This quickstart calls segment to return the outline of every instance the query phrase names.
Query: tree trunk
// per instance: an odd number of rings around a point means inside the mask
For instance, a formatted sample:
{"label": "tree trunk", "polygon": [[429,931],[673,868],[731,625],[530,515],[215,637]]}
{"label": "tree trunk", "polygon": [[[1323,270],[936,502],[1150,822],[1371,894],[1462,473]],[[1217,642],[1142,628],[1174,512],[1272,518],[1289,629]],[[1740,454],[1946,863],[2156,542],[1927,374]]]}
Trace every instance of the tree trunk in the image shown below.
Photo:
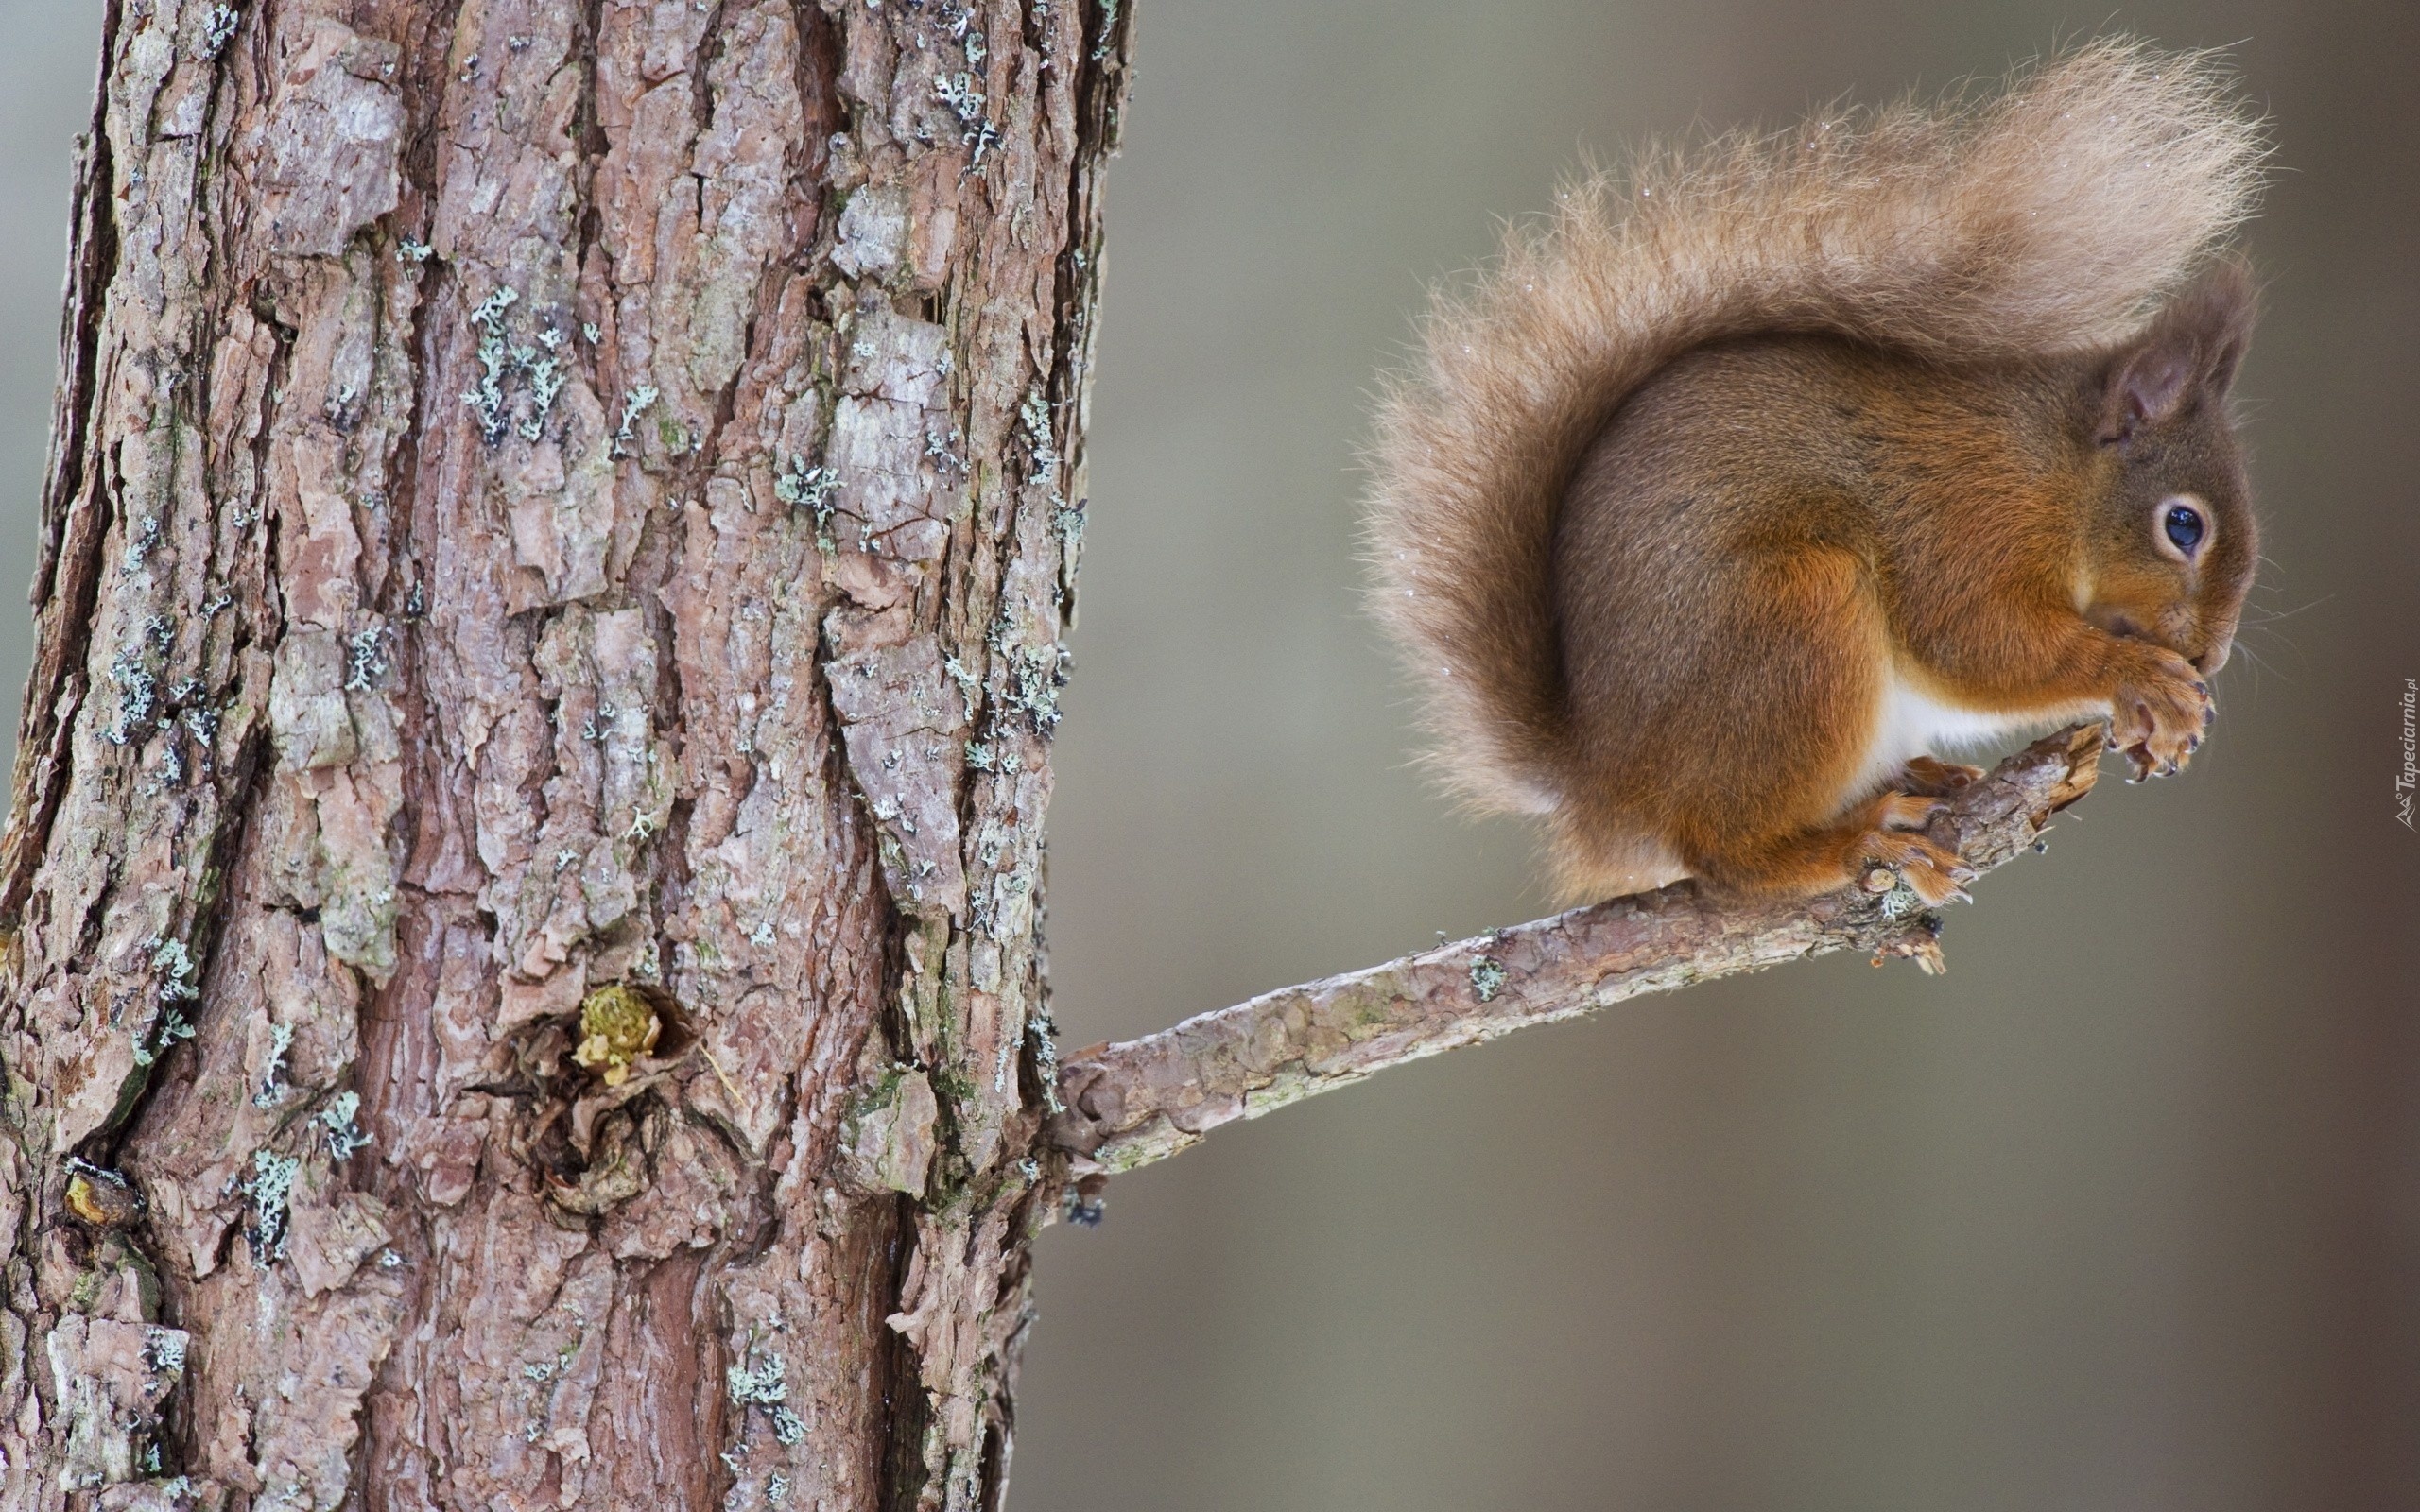
{"label": "tree trunk", "polygon": [[1041,833],[1078,534],[1101,171],[1121,111],[1129,17],[1105,0],[117,0],[109,12],[97,118],[81,164],[37,603],[40,622],[0,886],[8,940],[0,1170],[0,1482],[8,1507],[993,1507],[1004,1493],[1053,1072],[1041,950]]}

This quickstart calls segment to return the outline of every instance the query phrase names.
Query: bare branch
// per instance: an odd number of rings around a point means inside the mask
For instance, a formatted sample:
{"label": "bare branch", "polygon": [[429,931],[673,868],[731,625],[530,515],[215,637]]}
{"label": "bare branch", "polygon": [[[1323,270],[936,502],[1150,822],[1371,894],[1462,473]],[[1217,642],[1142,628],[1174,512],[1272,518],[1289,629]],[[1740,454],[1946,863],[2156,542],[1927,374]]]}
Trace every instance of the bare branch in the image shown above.
{"label": "bare branch", "polygon": [[[1686,881],[1651,893],[1620,898],[1335,977],[1285,988],[1192,1019],[1143,1039],[1079,1051],[1063,1064],[1059,1086],[1065,1108],[1050,1128],[1078,1178],[1122,1171],[1178,1153],[1223,1124],[1266,1113],[1391,1066],[1535,1025],[1570,1019],[1630,998],[1845,949],[1913,958],[1928,971],[1941,971],[1940,919],[1902,886],[1876,893],[1854,888],[1810,900],[1729,901],[1707,897]],[[2064,730],[2018,752],[1957,797],[1929,831],[1979,874],[2031,848],[2049,816],[2092,788],[2106,727],[2097,724]]]}

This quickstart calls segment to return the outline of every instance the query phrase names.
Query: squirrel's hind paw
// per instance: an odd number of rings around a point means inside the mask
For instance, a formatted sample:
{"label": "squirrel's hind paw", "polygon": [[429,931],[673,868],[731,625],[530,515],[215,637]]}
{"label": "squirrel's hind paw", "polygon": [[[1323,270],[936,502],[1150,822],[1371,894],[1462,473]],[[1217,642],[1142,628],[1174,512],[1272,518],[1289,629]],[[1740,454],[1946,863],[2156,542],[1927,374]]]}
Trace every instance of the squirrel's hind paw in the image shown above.
{"label": "squirrel's hind paw", "polygon": [[1929,906],[1965,899],[1961,885],[1975,875],[1954,851],[1922,832],[1947,805],[1940,799],[1893,789],[1873,796],[1829,825],[1757,845],[1729,849],[1708,847],[1695,852],[1694,873],[1717,890],[1736,893],[1816,895],[1856,884],[1875,892],[1887,892],[1902,882]]}
{"label": "squirrel's hind paw", "polygon": [[1986,775],[1982,767],[1963,764],[1945,763],[1927,754],[1910,759],[1893,783],[1895,787],[1910,793],[1935,798],[1951,798]]}
{"label": "squirrel's hind paw", "polygon": [[1935,816],[1945,809],[1946,804],[1938,798],[1919,793],[1893,791],[1878,796],[1870,807],[1867,816],[1867,827],[1874,830],[1906,832],[1925,830]]}
{"label": "squirrel's hind paw", "polygon": [[1861,859],[1889,868],[1927,905],[1937,905],[1968,899],[1961,885],[1974,875],[1951,850],[1920,834],[1887,829],[1877,831],[1865,837],[1858,849]]}
{"label": "squirrel's hind paw", "polygon": [[[1954,851],[1920,833],[1948,806],[1944,799],[1921,792],[1891,791],[1876,796],[1854,818],[1858,827],[1842,855],[1850,873],[1870,890],[1874,889],[1872,866],[1885,867],[1929,906],[1967,899],[1961,885],[1976,875]],[[1945,775],[1953,769],[1926,757],[1917,761],[1942,768]]]}

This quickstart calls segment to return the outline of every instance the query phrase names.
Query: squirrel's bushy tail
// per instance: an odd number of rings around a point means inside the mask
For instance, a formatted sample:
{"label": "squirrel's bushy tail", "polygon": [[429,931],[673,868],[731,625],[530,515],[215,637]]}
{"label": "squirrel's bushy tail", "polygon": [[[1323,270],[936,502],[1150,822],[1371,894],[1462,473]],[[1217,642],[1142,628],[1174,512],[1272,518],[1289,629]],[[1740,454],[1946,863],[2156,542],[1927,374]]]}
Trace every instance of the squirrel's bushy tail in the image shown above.
{"label": "squirrel's bushy tail", "polygon": [[1564,722],[1560,650],[1550,594],[1550,558],[1559,503],[1583,454],[1624,399],[1675,354],[1711,340],[1754,333],[1831,332],[1921,354],[1963,358],[2059,353],[2123,340],[2251,210],[2265,146],[2217,59],[2110,39],[2053,60],[1994,94],[1821,117],[1775,137],[1729,136],[1692,152],[1650,151],[1620,175],[1599,173],[1567,192],[1544,228],[1513,231],[1500,262],[1464,294],[1439,300],[1414,369],[1392,382],[1379,407],[1370,532],[1378,614],[1402,644],[1425,692],[1437,763],[1459,792],[1484,809],[1538,812],[1553,805]]}

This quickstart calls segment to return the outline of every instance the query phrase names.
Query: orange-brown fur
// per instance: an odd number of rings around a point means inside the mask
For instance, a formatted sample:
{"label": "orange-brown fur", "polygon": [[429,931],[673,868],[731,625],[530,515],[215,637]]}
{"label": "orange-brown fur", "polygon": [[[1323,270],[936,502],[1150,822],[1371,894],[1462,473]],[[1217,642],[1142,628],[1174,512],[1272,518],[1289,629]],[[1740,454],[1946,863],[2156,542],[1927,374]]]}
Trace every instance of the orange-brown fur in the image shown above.
{"label": "orange-brown fur", "polygon": [[[2260,149],[2204,61],[2106,42],[1977,106],[1907,107],[1642,164],[1622,195],[1603,178],[1575,193],[1549,232],[1515,240],[1500,268],[1431,324],[1424,368],[1389,395],[1375,457],[1376,604],[1426,682],[1441,766],[1478,805],[1541,816],[1570,890],[1601,895],[1684,873],[1743,891],[1824,891],[1880,861],[1936,902],[1962,881],[1954,860],[1911,831],[1969,772],[1918,755],[1890,773],[1866,772],[1908,691],[1961,718],[2048,720],[2104,712],[2141,773],[2184,765],[2208,719],[2204,677],[2225,659],[2257,544],[2225,398],[2252,316],[2247,276],[2212,249],[2248,209]],[[2206,547],[2186,558],[2158,542],[2161,511],[2184,495],[2210,519]]]}

